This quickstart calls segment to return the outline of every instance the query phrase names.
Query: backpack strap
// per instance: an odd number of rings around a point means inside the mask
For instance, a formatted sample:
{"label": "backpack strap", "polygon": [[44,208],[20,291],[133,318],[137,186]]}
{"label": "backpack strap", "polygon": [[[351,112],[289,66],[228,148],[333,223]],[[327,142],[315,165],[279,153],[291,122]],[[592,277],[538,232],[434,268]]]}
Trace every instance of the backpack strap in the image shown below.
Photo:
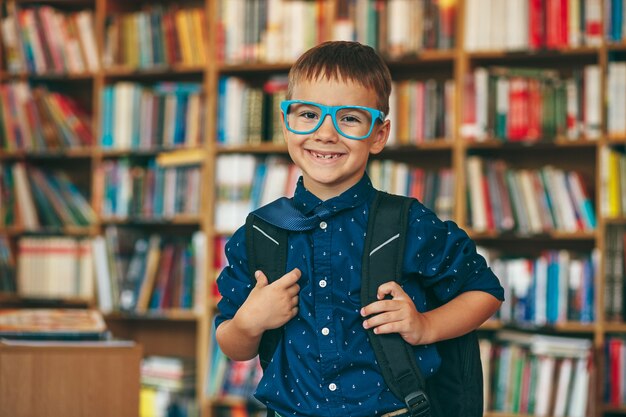
{"label": "backpack strap", "polygon": [[[246,223],[246,248],[251,279],[256,284],[255,270],[262,270],[268,278],[269,283],[273,282],[285,274],[287,259],[287,245],[288,231],[275,226],[263,220],[252,213],[247,216]],[[283,327],[264,332],[259,347],[259,356],[262,369],[265,370],[272,358],[278,344],[283,335]]]}
{"label": "backpack strap", "polygon": [[[362,267],[361,300],[363,307],[377,300],[377,290],[380,285],[392,279],[399,282],[401,276],[409,209],[412,202],[410,198],[385,193],[378,191],[370,210]],[[414,353],[410,345],[397,333],[378,335],[368,328],[369,338],[385,381],[392,392],[404,401],[412,416],[419,417],[430,417],[430,404],[425,392],[425,382],[416,362]]]}

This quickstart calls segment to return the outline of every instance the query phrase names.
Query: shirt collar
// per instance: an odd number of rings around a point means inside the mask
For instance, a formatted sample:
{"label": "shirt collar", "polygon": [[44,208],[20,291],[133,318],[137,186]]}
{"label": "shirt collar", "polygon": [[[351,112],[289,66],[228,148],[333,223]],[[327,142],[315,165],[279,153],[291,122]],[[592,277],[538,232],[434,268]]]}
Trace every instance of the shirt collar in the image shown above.
{"label": "shirt collar", "polygon": [[303,214],[308,215],[318,206],[322,206],[332,213],[359,206],[370,200],[375,191],[366,172],[363,177],[353,186],[341,194],[325,201],[323,201],[306,189],[303,183],[303,178],[299,177],[293,199],[294,204]]}

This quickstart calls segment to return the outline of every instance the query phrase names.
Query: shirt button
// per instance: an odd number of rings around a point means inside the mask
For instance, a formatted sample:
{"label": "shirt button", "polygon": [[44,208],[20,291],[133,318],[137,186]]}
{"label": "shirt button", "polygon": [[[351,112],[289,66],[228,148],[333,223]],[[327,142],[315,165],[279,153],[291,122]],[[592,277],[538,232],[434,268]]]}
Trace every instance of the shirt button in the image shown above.
{"label": "shirt button", "polygon": [[324,329],[323,327],[321,331],[322,333],[322,334],[326,336],[327,335],[331,332],[330,331],[328,328],[324,327]]}
{"label": "shirt button", "polygon": [[335,383],[331,383],[330,385],[329,383],[329,387],[330,391],[335,391],[337,389],[337,385]]}
{"label": "shirt button", "polygon": [[319,282],[319,286],[322,288],[326,287],[327,283],[325,280],[320,280]]}
{"label": "shirt button", "polygon": [[322,221],[319,225],[319,227],[323,230],[325,230],[327,227],[327,223],[324,221]]}

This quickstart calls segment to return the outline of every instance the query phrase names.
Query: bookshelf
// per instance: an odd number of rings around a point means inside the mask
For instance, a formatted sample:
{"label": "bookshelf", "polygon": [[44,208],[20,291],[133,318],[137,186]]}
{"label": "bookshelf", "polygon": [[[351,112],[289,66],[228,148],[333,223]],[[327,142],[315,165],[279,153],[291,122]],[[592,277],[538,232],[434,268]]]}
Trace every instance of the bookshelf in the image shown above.
{"label": "bookshelf", "polygon": [[[215,222],[222,198],[217,167],[221,158],[242,154],[255,156],[255,168],[269,158],[286,157],[286,147],[273,135],[276,128],[271,104],[279,101],[291,62],[307,48],[325,39],[355,39],[375,45],[387,59],[395,84],[393,91],[410,93],[392,96],[393,131],[391,143],[374,163],[381,166],[418,167],[430,172],[450,172],[453,192],[440,202],[445,214],[467,229],[481,247],[500,250],[504,255],[536,259],[543,252],[565,250],[573,254],[590,254],[596,247],[599,258],[593,278],[593,322],[560,319],[550,324],[490,322],[482,331],[490,339],[502,329],[519,327],[540,333],[576,336],[593,341],[595,384],[591,400],[594,416],[626,415],[626,405],[609,405],[604,399],[605,341],[626,331],[623,319],[608,319],[604,310],[615,273],[607,275],[609,229],[626,225],[626,206],[615,203],[625,193],[605,191],[614,172],[607,169],[624,154],[626,128],[619,121],[624,115],[619,92],[626,75],[617,63],[625,61],[626,49],[617,22],[602,22],[613,2],[598,0],[571,0],[561,3],[584,8],[588,32],[560,23],[561,32],[542,35],[537,26],[520,24],[537,15],[526,0],[439,0],[444,12],[440,15],[433,2],[385,0],[207,0],[142,2],[115,0],[37,1],[1,1],[4,20],[28,27],[28,19],[47,19],[53,10],[65,15],[90,11],[93,31],[92,47],[74,50],[85,61],[77,64],[74,56],[64,67],[56,54],[41,52],[39,61],[25,66],[19,43],[13,43],[11,25],[4,24],[0,79],[2,101],[29,85],[34,98],[52,92],[74,100],[75,117],[91,127],[91,142],[41,146],[10,146],[10,135],[4,132],[0,161],[3,166],[30,166],[65,172],[94,209],[95,217],[85,225],[62,224],[56,227],[28,226],[21,213],[15,222],[3,217],[1,231],[15,255],[24,236],[68,236],[106,246],[110,234],[130,232],[124,243],[135,242],[137,235],[174,237],[190,245],[201,231],[205,246],[199,245],[193,305],[157,307],[125,311],[93,294],[80,301],[105,307],[108,326],[116,336],[136,340],[143,346],[143,354],[182,356],[196,360],[196,397],[201,416],[221,415],[229,407],[241,408],[243,403],[208,397],[209,359],[214,348],[210,342],[216,298],[212,286],[220,259],[218,248],[233,230]],[[466,203],[474,176],[467,175],[470,160],[486,166],[494,160],[524,178],[534,178],[549,165],[565,173],[578,172],[595,213],[595,227],[543,227],[527,230],[514,226],[493,227]],[[512,88],[506,69],[527,69],[526,84],[548,80],[558,96],[572,83],[580,88],[574,95],[597,99],[576,102],[572,124],[557,118],[548,126],[540,125],[544,135],[496,130],[494,107],[480,108],[479,119],[465,117],[476,110],[477,83],[499,77]],[[415,126],[398,110],[411,105],[411,95],[424,95],[443,110],[433,126]],[[196,184],[180,202],[159,210],[145,195],[166,195],[171,188],[151,186],[158,176],[175,178],[182,169],[179,181]],[[173,118],[166,110],[183,102],[193,115],[180,124],[170,122],[168,132],[162,123]],[[253,116],[258,109],[242,105],[261,96],[266,117]],[[50,139],[61,137],[61,133],[51,134],[54,123],[40,126]],[[22,10],[38,10],[48,6],[42,14],[28,12],[25,21],[17,19]],[[551,23],[563,21],[551,11],[547,17]],[[6,290],[0,297],[14,302],[16,297]],[[11,271],[16,263],[7,262],[2,268]],[[426,16],[440,16],[437,26]],[[498,411],[489,416],[517,415]],[[421,18],[425,25],[409,24]],[[507,15],[522,17],[507,21]],[[563,107],[554,112],[563,116]]]}

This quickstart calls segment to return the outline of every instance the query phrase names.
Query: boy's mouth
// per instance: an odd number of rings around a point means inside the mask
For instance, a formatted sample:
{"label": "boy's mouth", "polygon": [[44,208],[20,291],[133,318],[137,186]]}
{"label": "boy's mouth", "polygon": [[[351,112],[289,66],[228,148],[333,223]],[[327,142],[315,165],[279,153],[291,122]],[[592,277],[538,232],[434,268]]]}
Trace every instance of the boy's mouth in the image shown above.
{"label": "boy's mouth", "polygon": [[321,152],[311,151],[313,150],[308,150],[309,153],[314,157],[318,159],[330,160],[331,159],[336,159],[342,156],[344,154],[340,153]]}

